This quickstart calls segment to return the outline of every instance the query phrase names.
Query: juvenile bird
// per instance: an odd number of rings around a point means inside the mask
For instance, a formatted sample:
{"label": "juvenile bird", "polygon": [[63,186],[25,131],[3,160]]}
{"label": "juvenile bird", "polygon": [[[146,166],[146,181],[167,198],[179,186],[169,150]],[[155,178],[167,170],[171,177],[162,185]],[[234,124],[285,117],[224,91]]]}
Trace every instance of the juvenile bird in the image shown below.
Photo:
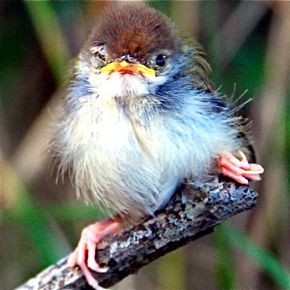
{"label": "juvenile bird", "polygon": [[101,272],[106,270],[99,267],[95,259],[95,252],[98,242],[106,235],[119,231],[124,220],[135,221],[151,214],[166,204],[178,186],[186,179],[202,180],[212,174],[223,174],[242,184],[247,184],[249,180],[259,180],[263,169],[260,165],[253,163],[245,122],[236,114],[236,110],[229,107],[214,89],[208,78],[209,65],[204,59],[200,48],[180,36],[175,26],[166,16],[142,3],[134,3],[111,6],[105,10],[98,21],[96,26],[76,60],[73,73],[64,102],[64,116],[60,123],[55,141],[55,148],[60,158],[60,168],[64,171],[70,169],[77,194],[100,205],[110,213],[110,218],[89,226],[83,231],[79,244],[69,259],[69,263],[72,267],[78,265],[82,270],[89,284],[98,289],[98,284],[91,274],[90,269]]}

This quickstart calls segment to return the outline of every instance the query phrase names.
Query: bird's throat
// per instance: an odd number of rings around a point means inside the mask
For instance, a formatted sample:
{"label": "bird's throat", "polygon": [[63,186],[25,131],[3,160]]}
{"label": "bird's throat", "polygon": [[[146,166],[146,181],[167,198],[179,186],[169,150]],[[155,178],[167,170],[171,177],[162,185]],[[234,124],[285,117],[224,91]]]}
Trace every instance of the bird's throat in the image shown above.
{"label": "bird's throat", "polygon": [[126,99],[133,99],[136,97],[141,97],[147,95],[149,91],[148,85],[145,79],[140,76],[132,74],[121,74],[118,72],[116,72],[106,76],[97,76],[100,78],[94,81],[92,85],[97,89],[99,96],[108,99],[113,99],[117,98]]}

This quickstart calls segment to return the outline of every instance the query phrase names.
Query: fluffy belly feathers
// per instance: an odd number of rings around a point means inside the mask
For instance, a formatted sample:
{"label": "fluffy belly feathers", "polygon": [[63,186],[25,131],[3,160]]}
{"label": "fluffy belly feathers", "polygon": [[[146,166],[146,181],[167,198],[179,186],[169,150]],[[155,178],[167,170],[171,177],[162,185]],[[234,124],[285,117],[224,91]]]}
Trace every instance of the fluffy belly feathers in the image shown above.
{"label": "fluffy belly feathers", "polygon": [[78,194],[93,202],[97,202],[107,209],[120,213],[129,213],[134,217],[139,217],[152,213],[166,202],[183,179],[191,177],[199,178],[207,174],[212,166],[218,153],[222,151],[229,151],[231,144],[225,145],[225,136],[221,138],[219,134],[225,135],[225,129],[221,126],[214,127],[206,127],[208,122],[204,121],[204,130],[198,123],[198,131],[194,127],[194,122],[189,118],[179,119],[174,116],[163,116],[157,115],[150,120],[146,126],[129,118],[124,112],[118,111],[115,106],[103,114],[88,104],[80,109],[72,118],[66,119],[63,133],[62,144],[59,144],[63,169],[72,166],[73,178]]}

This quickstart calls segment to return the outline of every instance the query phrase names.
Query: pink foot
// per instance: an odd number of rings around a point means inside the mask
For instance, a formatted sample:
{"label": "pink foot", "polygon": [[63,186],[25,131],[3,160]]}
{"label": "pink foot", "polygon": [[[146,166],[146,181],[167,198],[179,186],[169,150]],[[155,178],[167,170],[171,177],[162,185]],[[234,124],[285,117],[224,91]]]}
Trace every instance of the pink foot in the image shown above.
{"label": "pink foot", "polygon": [[90,271],[90,269],[97,272],[103,273],[107,271],[107,268],[101,268],[97,263],[95,259],[95,254],[97,246],[101,239],[110,234],[116,233],[122,229],[122,219],[119,217],[115,218],[109,219],[90,225],[83,229],[80,240],[77,247],[74,251],[69,257],[68,261],[68,265],[72,268],[79,266],[84,274],[89,285],[90,285],[95,289],[101,290],[103,288],[99,286],[98,282],[93,276]]}
{"label": "pink foot", "polygon": [[229,153],[219,157],[218,161],[218,165],[221,170],[222,174],[229,177],[242,184],[248,184],[248,180],[257,181],[261,180],[260,173],[261,175],[264,171],[263,167],[260,165],[252,163],[248,163],[247,159],[245,155],[242,151],[239,151],[241,158],[240,160]]}

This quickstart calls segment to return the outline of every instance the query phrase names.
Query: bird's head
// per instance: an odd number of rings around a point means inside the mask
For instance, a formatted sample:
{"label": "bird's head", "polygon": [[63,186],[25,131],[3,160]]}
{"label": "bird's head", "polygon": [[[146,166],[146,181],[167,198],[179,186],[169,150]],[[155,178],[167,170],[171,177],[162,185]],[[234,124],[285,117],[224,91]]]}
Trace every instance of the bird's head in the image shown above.
{"label": "bird's head", "polygon": [[[166,16],[142,3],[134,3],[130,4],[121,4],[109,7],[102,14],[95,29],[87,42],[78,59],[76,66],[76,74],[77,78],[86,78],[90,90],[105,98],[124,98],[131,99],[135,97],[152,95],[157,91],[159,87],[172,80],[175,75],[184,73],[189,66],[194,67],[193,58],[194,54],[199,57],[197,50],[189,49],[184,49],[184,43],[178,35],[176,27]],[[197,61],[196,67],[202,67]]]}

